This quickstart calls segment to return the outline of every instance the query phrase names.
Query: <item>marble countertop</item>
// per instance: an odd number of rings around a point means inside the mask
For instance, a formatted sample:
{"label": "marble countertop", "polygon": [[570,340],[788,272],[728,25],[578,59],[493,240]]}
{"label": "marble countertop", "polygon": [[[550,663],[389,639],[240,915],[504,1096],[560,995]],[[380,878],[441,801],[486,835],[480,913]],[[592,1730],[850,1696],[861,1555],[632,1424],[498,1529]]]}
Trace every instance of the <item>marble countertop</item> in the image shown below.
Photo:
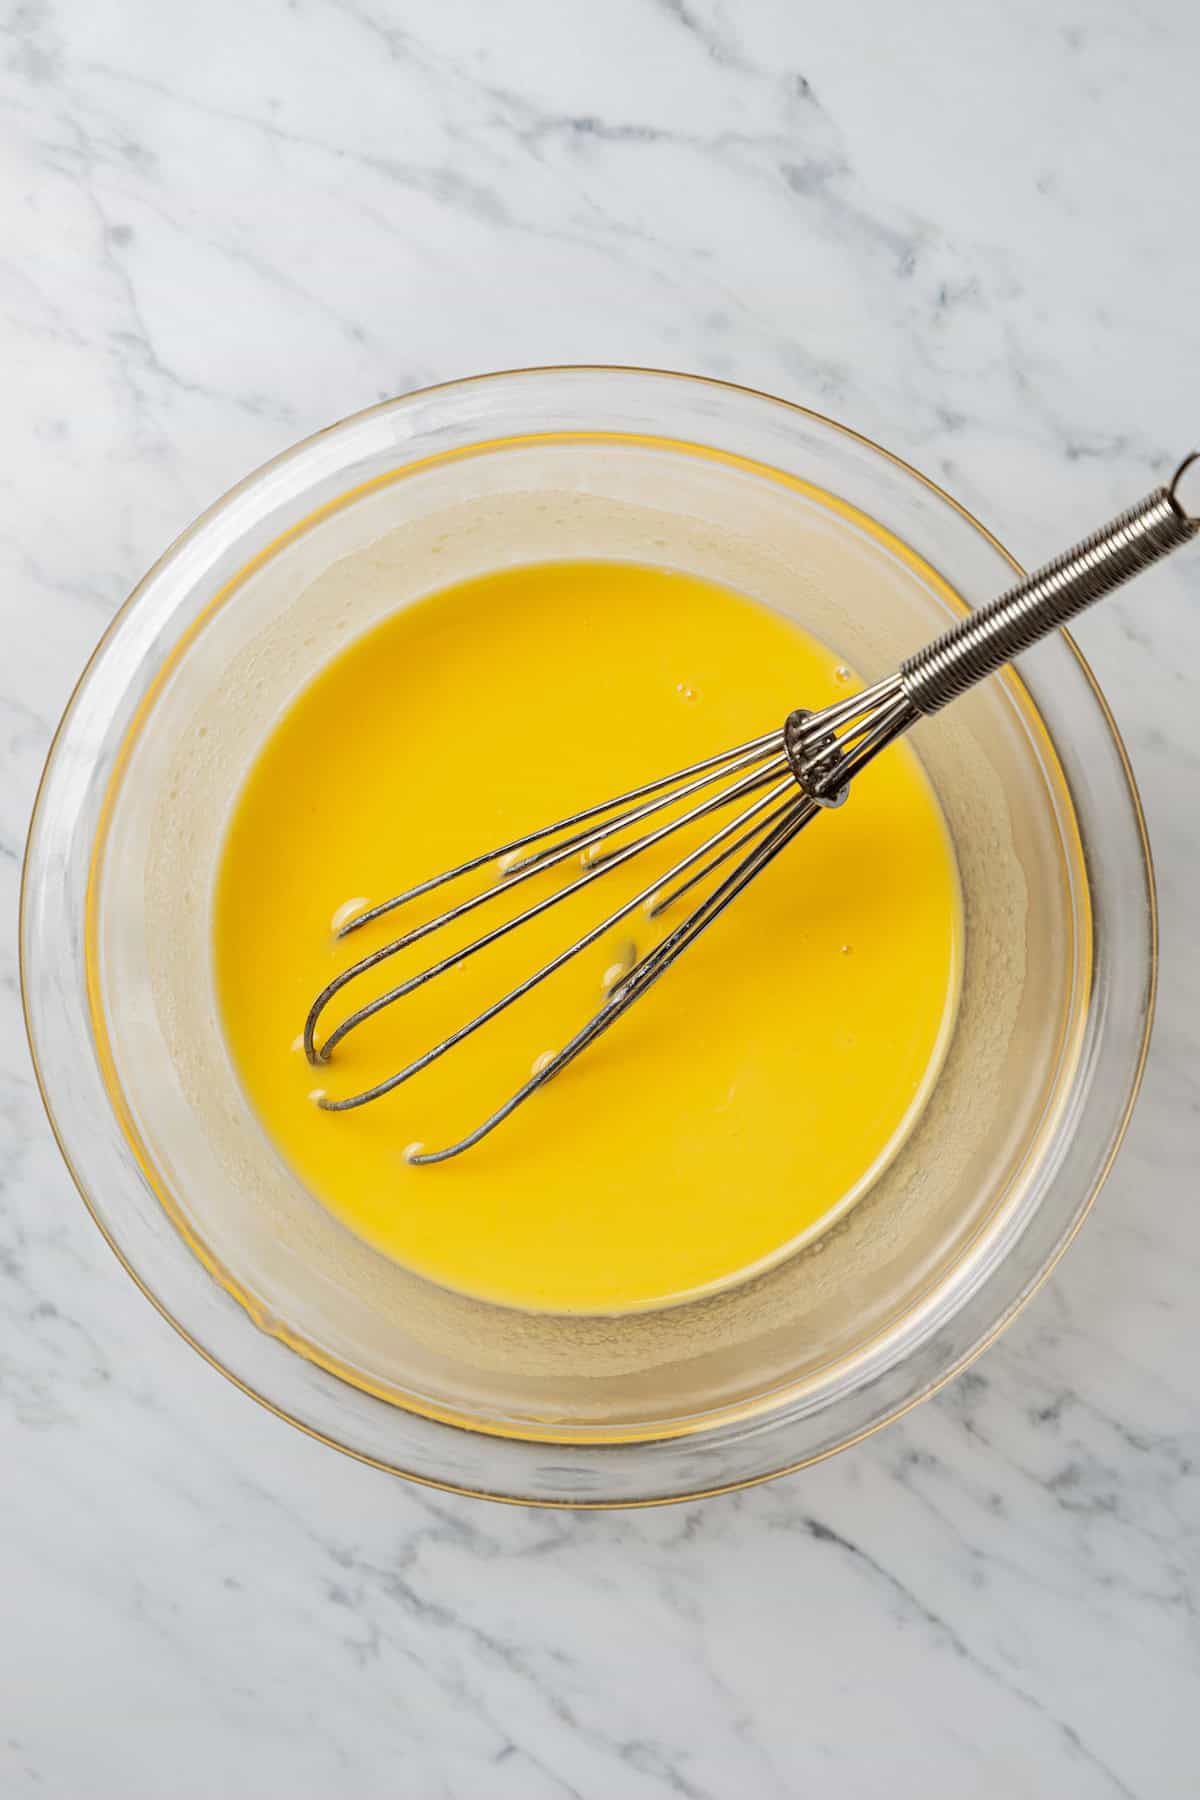
{"label": "marble countertop", "polygon": [[661,364],[727,376],[828,410],[927,468],[1031,562],[1138,496],[1200,435],[1200,250],[1189,208],[1200,191],[1200,13],[1193,0],[799,5],[783,0],[350,0],[36,1],[9,9],[0,42],[0,329],[4,374],[0,432],[0,905],[0,1793],[86,1800],[444,1796],[462,1799],[960,1795],[1159,1800],[1200,1793],[1195,1751],[1200,1685],[1200,1276],[1199,573],[1180,560],[1083,622],[1078,635],[1111,696],[1145,792],[1161,883],[1163,983],[1145,1092],[1115,1174],[1060,1270],[999,1343],[935,1401],[822,1467],[741,1495],[651,1512],[579,1516],[527,1513],[420,1491],[339,1457],[267,1414],[205,1366],[134,1291],[80,1206],[43,1121],[19,1024],[14,931],[19,862],[32,794],[56,716],[91,645],[137,576],[198,509],[285,444],[381,396],[476,369],[572,360]]}

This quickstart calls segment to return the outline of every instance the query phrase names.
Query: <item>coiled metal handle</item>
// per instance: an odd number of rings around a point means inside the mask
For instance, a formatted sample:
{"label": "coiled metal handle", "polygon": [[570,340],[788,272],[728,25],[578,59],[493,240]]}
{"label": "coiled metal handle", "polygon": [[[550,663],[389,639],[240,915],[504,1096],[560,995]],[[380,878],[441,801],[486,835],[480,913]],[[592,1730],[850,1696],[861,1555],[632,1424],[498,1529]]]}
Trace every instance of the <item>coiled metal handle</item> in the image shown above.
{"label": "coiled metal handle", "polygon": [[905,661],[897,673],[817,712],[799,708],[784,721],[783,748],[792,773],[803,794],[819,808],[841,806],[854,776],[924,715],[932,714],[1121,584],[1200,533],[1200,518],[1190,514],[1177,495],[1181,476],[1200,461],[1200,450],[1184,459],[1171,481],[1109,524],[946,632]]}
{"label": "coiled metal handle", "polygon": [[1155,490],[1147,498],[949,630],[901,664],[900,679],[904,693],[921,714],[933,713],[1200,531],[1200,520],[1189,516],[1175,495],[1181,475],[1200,457],[1199,452],[1183,462],[1168,487]]}

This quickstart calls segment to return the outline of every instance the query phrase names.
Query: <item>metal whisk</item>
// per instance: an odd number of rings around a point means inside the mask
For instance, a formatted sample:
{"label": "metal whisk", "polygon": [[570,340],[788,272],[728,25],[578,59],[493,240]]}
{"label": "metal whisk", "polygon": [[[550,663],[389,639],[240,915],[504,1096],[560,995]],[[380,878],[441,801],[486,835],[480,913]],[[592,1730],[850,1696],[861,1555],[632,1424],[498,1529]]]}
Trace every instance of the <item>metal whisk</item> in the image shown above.
{"label": "metal whisk", "polygon": [[[360,959],[333,979],[314,1000],[302,1038],[310,1064],[322,1064],[354,1028],[585,887],[686,828],[728,815],[666,871],[488,1007],[402,1068],[350,1098],[318,1097],[319,1106],[334,1113],[354,1109],[391,1092],[482,1027],[640,908],[655,916],[709,879],[718,877],[680,923],[613,984],[599,1009],[561,1050],[537,1063],[530,1078],[473,1131],[442,1150],[409,1149],[408,1160],[416,1165],[445,1161],[478,1143],[613,1024],[821,810],[842,805],[855,775],[921,718],[931,715],[1089,606],[1196,535],[1200,525],[1176,496],[1182,475],[1200,459],[1199,451],[1182,462],[1171,482],[908,658],[897,673],[831,706],[791,712],[782,727],[492,849],[352,917],[337,934],[343,938],[423,895],[492,864],[502,878]],[[329,1003],[356,979],[399,952],[574,857],[583,869],[556,892],[527,906],[461,948],[351,1012],[318,1045],[317,1027]],[[636,830],[632,840],[613,845],[616,835]]]}

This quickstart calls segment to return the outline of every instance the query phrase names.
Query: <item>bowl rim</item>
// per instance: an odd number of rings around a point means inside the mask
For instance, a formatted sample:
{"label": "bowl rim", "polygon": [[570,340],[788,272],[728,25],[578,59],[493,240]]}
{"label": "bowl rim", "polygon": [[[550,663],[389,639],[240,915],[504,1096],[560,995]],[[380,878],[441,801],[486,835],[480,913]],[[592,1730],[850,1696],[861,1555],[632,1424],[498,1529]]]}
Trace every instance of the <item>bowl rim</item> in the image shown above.
{"label": "bowl rim", "polygon": [[615,1499],[562,1497],[499,1492],[419,1473],[339,1440],[260,1391],[199,1340],[137,1270],[114,1236],[68,1148],[51,1100],[37,1046],[27,962],[27,931],[32,849],[44,795],[63,737],[94,671],[111,642],[152,583],[217,516],[273,472],[306,455],[320,440],[414,401],[506,380],[580,375],[652,378],[708,387],[787,410],[849,440],[895,467],[956,514],[1021,578],[1027,572],[1009,550],[974,514],[931,477],[869,436],[816,409],[751,386],[681,370],[627,364],[575,363],[519,366],[429,384],[378,401],[321,427],[250,470],[186,525],[149,566],[108,621],[72,687],[50,741],[34,795],[23,854],[19,889],[18,964],[23,1019],[35,1081],[53,1138],[77,1192],[106,1243],[140,1291],[189,1346],[245,1394],[311,1438],[368,1465],[434,1490],[518,1506],[583,1511],[661,1506],[738,1491],[811,1466],[866,1439],[939,1391],[983,1353],[1049,1278],[1087,1216],[1120,1151],[1142,1085],[1154,1020],[1159,960],[1159,924],[1155,871],[1143,806],[1127,748],[1098,680],[1071,633],[1060,632],[1089,690],[1120,765],[1141,850],[1147,909],[1146,999],[1140,1039],[1110,1145],[1071,1221],[1040,1267],[979,1339],[920,1389],[840,1441],[785,1464],[705,1487],[690,1486],[677,1492]]}

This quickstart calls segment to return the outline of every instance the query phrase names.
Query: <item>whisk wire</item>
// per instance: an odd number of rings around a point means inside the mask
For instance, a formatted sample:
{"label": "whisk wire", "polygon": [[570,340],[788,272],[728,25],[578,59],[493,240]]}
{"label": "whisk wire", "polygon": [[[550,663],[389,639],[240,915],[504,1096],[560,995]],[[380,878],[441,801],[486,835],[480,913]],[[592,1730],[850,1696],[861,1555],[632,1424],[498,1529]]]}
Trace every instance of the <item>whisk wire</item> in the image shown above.
{"label": "whisk wire", "polygon": [[[350,1111],[395,1089],[457,1045],[582,952],[652,897],[664,880],[674,878],[728,836],[743,827],[752,815],[769,807],[793,785],[789,775],[677,863],[666,875],[652,882],[491,1005],[405,1067],[369,1089],[341,1100],[322,1095],[317,1103],[327,1111]],[[508,921],[501,927],[360,1009],[332,1034],[320,1054],[325,1057],[353,1025],[372,1015],[527,920],[528,915]],[[541,911],[584,885],[597,870],[539,904]],[[763,777],[745,777],[727,797],[730,801],[761,785]],[[618,855],[631,858],[639,847],[632,846]],[[660,835],[665,837],[675,826],[662,827]],[[694,817],[712,807],[694,808]]]}
{"label": "whisk wire", "polygon": [[[358,960],[326,985],[310,1009],[302,1038],[310,1063],[321,1064],[356,1026],[677,832],[733,805],[739,811],[695,848],[498,1000],[398,1072],[347,1099],[317,1098],[324,1110],[348,1111],[388,1093],[476,1031],[642,906],[654,918],[738,857],[734,866],[611,990],[595,1015],[480,1125],[445,1150],[409,1152],[413,1164],[441,1163],[478,1143],[611,1026],[821,810],[841,805],[855,776],[920,718],[934,713],[1097,600],[1200,532],[1200,519],[1186,509],[1176,490],[1197,457],[1195,453],[1182,462],[1170,483],[990,603],[963,618],[904,662],[894,675],[816,711],[795,710],[778,729],[476,856],[350,918],[336,935],[345,937],[405,904],[489,865],[498,866],[502,879]],[[387,959],[578,854],[585,873],[348,1015],[317,1048],[316,1027],[327,1005],[344,987]],[[665,812],[662,822],[610,849],[610,841]],[[721,790],[684,805],[712,787]]]}
{"label": "whisk wire", "polygon": [[676,887],[647,906],[647,916],[652,919],[660,916],[686,894],[765,830],[796,810],[800,803],[793,795],[764,821],[757,822]]}
{"label": "whisk wire", "polygon": [[[553,849],[486,889],[368,954],[334,977],[318,995],[305,1022],[303,1038],[306,1055],[314,1066],[321,1064],[350,1029],[463,959],[529,921],[673,831],[729,803],[787,768],[786,757],[758,744],[723,759],[711,759],[707,772],[587,833]],[[762,765],[739,784],[589,867],[583,876],[522,912],[465,948],[356,1011],[318,1048],[315,1041],[316,1025],[329,1002],[348,984],[395,955],[538,875],[559,865],[578,849],[599,842],[754,764]],[[502,851],[460,866],[460,874],[497,859]],[[379,918],[400,903],[397,898],[371,910]],[[357,916],[339,935],[362,922],[366,914]],[[777,732],[768,740],[776,746],[783,741]],[[409,893],[428,891],[428,884]]]}
{"label": "whisk wire", "polygon": [[[488,850],[372,906],[357,912],[339,927],[334,936],[341,939],[414,900],[490,864],[498,864],[535,843],[582,824],[618,810],[710,770],[714,781],[730,770],[722,766],[755,752],[766,754],[781,743],[781,734],[777,729],[640,786]],[[586,831],[558,849],[569,849],[585,842]],[[610,821],[605,832],[618,828],[615,821]],[[536,872],[523,862],[521,872]],[[510,874],[519,866],[511,865]]]}
{"label": "whisk wire", "polygon": [[613,989],[600,1008],[572,1039],[476,1128],[455,1143],[433,1152],[414,1147],[406,1157],[412,1165],[423,1166],[444,1162],[475,1146],[600,1037],[669,967],[818,812],[818,805],[803,799],[790,807],[788,817],[775,826],[709,896],[705,899]]}

